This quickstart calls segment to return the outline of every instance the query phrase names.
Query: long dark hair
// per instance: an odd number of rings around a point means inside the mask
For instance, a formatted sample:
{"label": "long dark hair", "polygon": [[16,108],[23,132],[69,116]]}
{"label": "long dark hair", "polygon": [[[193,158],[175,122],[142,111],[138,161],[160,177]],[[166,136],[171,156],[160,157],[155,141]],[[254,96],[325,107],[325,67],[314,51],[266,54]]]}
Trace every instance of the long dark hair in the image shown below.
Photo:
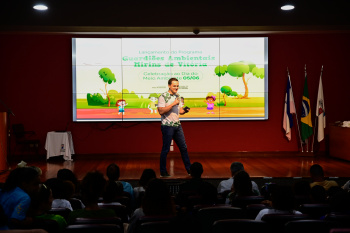
{"label": "long dark hair", "polygon": [[17,187],[21,187],[23,183],[31,183],[29,182],[35,179],[39,176],[39,174],[37,170],[31,167],[20,167],[22,168],[17,168],[11,171],[11,172],[8,176],[5,182],[3,189],[4,192],[10,191]]}

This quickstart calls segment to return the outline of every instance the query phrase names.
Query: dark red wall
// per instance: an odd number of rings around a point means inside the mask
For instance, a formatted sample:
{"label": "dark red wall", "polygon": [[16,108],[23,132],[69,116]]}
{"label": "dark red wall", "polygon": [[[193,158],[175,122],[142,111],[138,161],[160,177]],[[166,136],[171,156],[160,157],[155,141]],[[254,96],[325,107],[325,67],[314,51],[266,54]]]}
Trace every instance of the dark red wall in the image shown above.
{"label": "dark red wall", "polygon": [[[76,154],[135,153],[149,153],[160,152],[161,148],[160,122],[130,123],[72,123],[72,94],[71,35],[7,34],[0,37],[0,99],[10,107],[16,116],[11,116],[11,123],[23,123],[27,130],[35,130],[42,143],[41,153],[45,153],[44,146],[47,131],[67,129],[72,131]],[[320,70],[324,65],[323,79],[327,124],[340,120],[350,120],[349,93],[350,81],[348,68],[350,61],[350,33],[339,33],[323,34],[282,34],[264,35],[269,37],[269,119],[265,121],[214,121],[186,122],[182,123],[190,152],[281,151],[298,151],[298,141],[296,127],[292,128],[292,142],[287,142],[282,129],[282,122],[286,82],[287,82],[286,70],[289,66],[297,111],[300,118],[300,105],[302,96],[304,76],[304,65],[307,64],[308,82],[313,117],[314,116]],[[324,151],[328,148],[323,141],[320,147],[320,151]],[[6,111],[4,107],[0,105],[0,111]],[[328,128],[325,129],[326,137],[328,137]]]}

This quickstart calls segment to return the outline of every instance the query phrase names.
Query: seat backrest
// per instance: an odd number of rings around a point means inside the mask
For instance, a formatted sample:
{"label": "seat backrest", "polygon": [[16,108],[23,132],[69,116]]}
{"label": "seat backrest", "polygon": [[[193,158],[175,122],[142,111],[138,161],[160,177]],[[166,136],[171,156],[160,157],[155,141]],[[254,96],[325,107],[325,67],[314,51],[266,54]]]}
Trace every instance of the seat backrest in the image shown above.
{"label": "seat backrest", "polygon": [[303,233],[308,233],[312,232],[323,233],[329,233],[331,229],[336,226],[332,222],[321,220],[317,220],[311,219],[313,220],[302,220],[290,221],[285,224],[285,233],[296,233],[294,232]]}
{"label": "seat backrest", "polygon": [[263,214],[262,220],[268,223],[272,233],[277,232],[275,233],[283,232],[284,230],[284,226],[287,222],[292,221],[299,220],[310,219],[310,217],[309,215],[301,214],[265,214],[264,216]]}
{"label": "seat backrest", "polygon": [[99,208],[106,209],[110,209],[114,210],[115,213],[117,217],[119,217],[124,223],[128,222],[128,213],[127,209],[125,205],[121,205],[120,203],[98,203]]}
{"label": "seat backrest", "polygon": [[212,229],[212,233],[233,233],[231,232],[240,233],[254,232],[261,233],[269,233],[270,231],[269,227],[267,223],[262,221],[258,221],[250,219],[227,219],[225,220],[219,220],[214,222]]}
{"label": "seat backrest", "polygon": [[196,214],[196,219],[200,225],[203,233],[210,233],[213,223],[218,220],[229,219],[237,219],[244,218],[244,213],[242,209],[241,208],[224,206],[220,206],[218,207],[209,207],[200,209]]}
{"label": "seat backrest", "polygon": [[247,205],[254,204],[259,204],[263,201],[265,200],[264,196],[241,196],[234,198],[232,201],[232,206],[242,208],[246,208]]}
{"label": "seat backrest", "polygon": [[[135,233],[136,231],[138,233],[142,227],[145,231],[147,228],[148,230],[152,229],[152,226],[154,226],[154,228],[161,229],[166,226],[170,224],[170,222],[173,222],[175,218],[173,217],[175,216],[156,215],[152,216],[143,216],[138,219],[135,225]],[[144,224],[146,223],[150,223],[152,222],[154,224]],[[144,225],[144,227],[143,227],[140,226]]]}
{"label": "seat backrest", "polygon": [[298,210],[304,214],[307,214],[316,219],[318,219],[323,216],[331,212],[331,208],[329,204],[303,204],[299,206]]}
{"label": "seat backrest", "polygon": [[258,214],[262,209],[270,208],[272,207],[267,206],[264,204],[249,204],[251,205],[247,205],[245,209],[245,218],[250,219],[255,219]]}
{"label": "seat backrest", "polygon": [[67,226],[64,232],[67,233],[123,233],[123,229],[122,229],[118,226],[114,224],[81,224],[77,225],[71,225]]}
{"label": "seat backrest", "polygon": [[175,233],[175,231],[170,221],[155,221],[153,222],[145,222],[140,225],[135,233]]}
{"label": "seat backrest", "polygon": [[350,228],[350,214],[338,213],[333,212],[326,215],[325,220],[334,222],[336,223],[338,227],[343,227],[341,228],[347,227],[345,228]]}

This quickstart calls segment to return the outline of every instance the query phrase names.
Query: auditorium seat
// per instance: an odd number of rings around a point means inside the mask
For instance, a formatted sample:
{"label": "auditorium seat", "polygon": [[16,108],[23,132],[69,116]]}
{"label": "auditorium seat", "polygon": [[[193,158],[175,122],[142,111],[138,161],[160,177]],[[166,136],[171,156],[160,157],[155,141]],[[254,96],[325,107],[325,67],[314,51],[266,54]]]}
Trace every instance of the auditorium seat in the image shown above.
{"label": "auditorium seat", "polygon": [[[135,233],[140,233],[142,229],[142,231],[148,232],[153,229],[158,232],[158,230],[164,229],[169,227],[171,223],[175,220],[175,217],[173,216],[155,215],[153,216],[143,216],[138,219],[135,226]],[[162,231],[165,232],[169,232],[167,231]],[[148,223],[150,224],[145,224]]]}
{"label": "auditorium seat", "polygon": [[128,222],[129,217],[127,208],[125,207],[127,206],[122,205],[119,203],[98,203],[99,208],[104,209],[110,209],[114,210],[115,213],[117,217],[119,217],[122,221],[124,223]]}
{"label": "auditorium seat", "polygon": [[262,221],[257,221],[250,219],[226,219],[224,220],[219,220],[214,222],[212,229],[212,233],[233,233],[231,232],[238,233],[270,233],[270,231],[269,227],[267,223]]}
{"label": "auditorium seat", "polygon": [[330,205],[328,204],[303,204],[299,206],[298,210],[304,214],[307,214],[314,219],[319,219],[329,213],[330,213],[331,209]]}
{"label": "auditorium seat", "polygon": [[243,209],[246,208],[247,205],[254,204],[259,204],[266,199],[262,196],[239,196],[241,197],[237,197],[232,200],[232,206],[234,207],[238,207]]}
{"label": "auditorium seat", "polygon": [[337,224],[337,227],[344,228],[350,228],[350,214],[337,213],[333,212],[326,215],[325,220],[330,221],[331,221]]}
{"label": "auditorium seat", "polygon": [[135,233],[174,233],[176,232],[173,225],[172,225],[171,221],[155,221],[151,222],[145,222],[141,224],[138,228]]}
{"label": "auditorium seat", "polygon": [[122,233],[125,231],[118,226],[119,225],[111,224],[80,224],[78,225],[71,225],[67,226],[64,232],[67,233]]}
{"label": "auditorium seat", "polygon": [[200,226],[202,233],[210,233],[213,225],[215,221],[219,220],[228,219],[239,219],[244,217],[244,213],[242,209],[241,208],[226,206],[214,206],[212,207],[202,208],[198,210],[194,217],[195,217],[195,221],[197,221]]}
{"label": "auditorium seat", "polygon": [[245,218],[250,219],[255,219],[258,214],[262,209],[270,208],[272,207],[267,206],[264,204],[249,204],[251,205],[247,205],[244,211],[245,211]]}
{"label": "auditorium seat", "polygon": [[323,233],[329,233],[330,231],[334,226],[335,225],[331,222],[323,220],[317,220],[311,219],[313,220],[302,220],[290,221],[285,224],[285,233],[308,233],[312,232]]}
{"label": "auditorium seat", "polygon": [[93,218],[78,218],[74,219],[74,221],[69,225],[75,225],[98,224],[114,224],[120,227],[121,228],[123,228],[123,224],[120,218],[118,217],[102,217],[100,218],[97,217]]}
{"label": "auditorium seat", "polygon": [[309,215],[301,214],[264,214],[261,220],[269,224],[269,226],[271,229],[271,233],[279,233],[284,231],[284,227],[286,223],[290,221],[301,220],[310,219],[310,217]]}

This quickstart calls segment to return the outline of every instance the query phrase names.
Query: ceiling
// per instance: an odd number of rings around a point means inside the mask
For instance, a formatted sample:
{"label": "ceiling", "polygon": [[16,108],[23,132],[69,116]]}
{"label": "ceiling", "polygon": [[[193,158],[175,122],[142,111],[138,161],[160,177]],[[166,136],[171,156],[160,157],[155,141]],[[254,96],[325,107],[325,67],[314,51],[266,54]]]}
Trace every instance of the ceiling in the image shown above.
{"label": "ceiling", "polygon": [[[283,11],[279,8],[288,1],[282,0],[239,0],[177,0],[173,1],[159,0],[2,0],[0,7],[0,33],[25,32],[109,34],[144,33],[170,33],[175,34],[192,33],[194,29],[199,29],[201,33],[269,33],[274,32],[278,33],[285,32],[313,32],[328,31],[339,32],[350,31],[350,15],[349,10],[350,0],[292,0],[288,2],[296,6],[293,11]],[[50,9],[44,12],[36,11],[32,8],[35,3],[45,3]]]}

